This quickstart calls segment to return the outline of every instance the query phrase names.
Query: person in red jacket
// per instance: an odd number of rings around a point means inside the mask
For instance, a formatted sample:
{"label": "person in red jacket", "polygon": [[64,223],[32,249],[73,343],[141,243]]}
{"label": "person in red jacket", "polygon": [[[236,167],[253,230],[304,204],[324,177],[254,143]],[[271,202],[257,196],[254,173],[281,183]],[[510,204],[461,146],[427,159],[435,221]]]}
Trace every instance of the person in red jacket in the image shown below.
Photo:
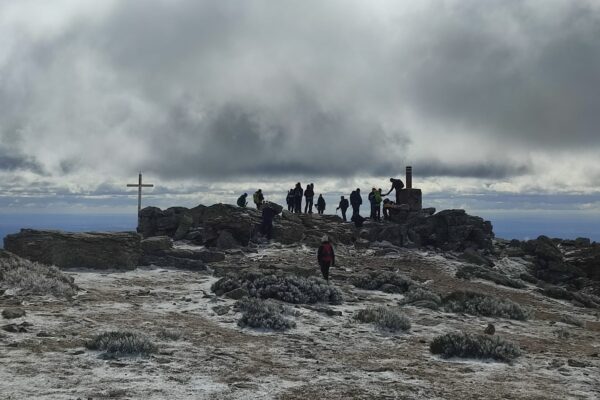
{"label": "person in red jacket", "polygon": [[333,247],[329,240],[328,236],[324,236],[321,244],[318,250],[318,261],[324,279],[329,283],[329,270],[331,266],[334,266],[335,262],[335,256]]}

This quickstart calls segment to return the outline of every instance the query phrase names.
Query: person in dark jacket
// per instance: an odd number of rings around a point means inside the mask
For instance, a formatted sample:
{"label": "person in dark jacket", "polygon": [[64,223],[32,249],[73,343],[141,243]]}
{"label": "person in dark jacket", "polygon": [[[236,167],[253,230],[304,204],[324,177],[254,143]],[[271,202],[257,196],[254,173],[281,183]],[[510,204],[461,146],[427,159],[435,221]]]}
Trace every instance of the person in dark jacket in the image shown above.
{"label": "person in dark jacket", "polygon": [[383,200],[383,212],[384,220],[389,220],[391,219],[389,210],[391,209],[394,204],[392,201],[386,198],[386,199]]}
{"label": "person in dark jacket", "polygon": [[324,279],[329,283],[329,268],[335,265],[335,256],[333,247],[329,240],[328,236],[324,236],[321,244],[318,250],[317,259]]}
{"label": "person in dark jacket", "polygon": [[318,214],[323,214],[325,209],[326,209],[326,203],[321,193],[318,198],[316,206],[318,211]]}
{"label": "person in dark jacket", "polygon": [[273,219],[278,213],[277,211],[268,205],[269,203],[267,202],[267,205],[264,206],[262,210],[262,216],[261,233],[270,241],[272,237],[273,225]]}
{"label": "person in dark jacket", "polygon": [[247,202],[247,198],[248,194],[246,193],[245,193],[239,197],[237,201],[237,205],[240,207],[244,208],[246,207],[248,203]]}
{"label": "person in dark jacket", "polygon": [[297,213],[301,213],[302,211],[302,199],[304,191],[302,187],[301,186],[300,182],[298,182],[295,187],[294,192],[294,212]]}
{"label": "person in dark jacket", "polygon": [[359,214],[360,207],[362,203],[362,198],[360,194],[360,189],[358,188],[350,194],[350,202],[353,209],[352,217],[353,216],[354,218],[354,216]]}
{"label": "person in dark jacket", "polygon": [[346,213],[346,211],[349,206],[349,204],[348,200],[343,197],[345,196],[341,196],[341,199],[339,205],[336,209],[336,212],[339,208],[341,210],[342,214],[342,218],[344,222],[347,222]]}
{"label": "person in dark jacket", "polygon": [[368,198],[370,205],[371,212],[370,213],[370,219],[375,221],[376,217],[376,197],[375,199],[376,193],[376,189],[373,187],[371,192],[369,193]]}
{"label": "person in dark jacket", "polygon": [[391,192],[395,190],[396,200],[396,204],[400,204],[400,190],[404,189],[404,184],[402,180],[398,179],[390,178],[390,182],[392,183],[392,186],[388,192],[383,196],[388,196]]}
{"label": "person in dark jacket", "polygon": [[304,213],[308,213],[312,214],[313,203],[314,197],[314,184],[312,183],[307,186],[307,188],[304,193],[304,197],[306,198],[306,201]]}
{"label": "person in dark jacket", "polygon": [[260,209],[264,201],[264,197],[261,189],[258,189],[253,195],[253,200],[255,204],[257,209]]}
{"label": "person in dark jacket", "polygon": [[287,195],[286,198],[286,202],[288,207],[288,211],[291,212],[295,211],[294,210],[294,190],[293,188],[289,190]]}

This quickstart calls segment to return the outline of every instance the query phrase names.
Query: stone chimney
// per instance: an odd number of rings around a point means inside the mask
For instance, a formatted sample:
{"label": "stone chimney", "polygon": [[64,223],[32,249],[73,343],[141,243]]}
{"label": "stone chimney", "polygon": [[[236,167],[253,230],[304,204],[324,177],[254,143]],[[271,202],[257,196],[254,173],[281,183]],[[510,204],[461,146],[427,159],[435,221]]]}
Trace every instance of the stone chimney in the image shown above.
{"label": "stone chimney", "polygon": [[406,166],[406,189],[412,189],[412,166]]}

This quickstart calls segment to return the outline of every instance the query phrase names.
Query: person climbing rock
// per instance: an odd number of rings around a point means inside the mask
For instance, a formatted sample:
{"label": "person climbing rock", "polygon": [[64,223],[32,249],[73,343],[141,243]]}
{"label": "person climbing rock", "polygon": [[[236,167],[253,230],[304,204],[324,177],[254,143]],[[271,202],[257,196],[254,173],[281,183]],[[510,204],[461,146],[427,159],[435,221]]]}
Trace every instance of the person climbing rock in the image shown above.
{"label": "person climbing rock", "polygon": [[398,179],[390,178],[390,182],[392,183],[392,186],[388,192],[383,196],[388,196],[391,192],[395,190],[396,200],[396,204],[400,204],[400,190],[404,189],[404,184],[402,180]]}
{"label": "person climbing rock", "polygon": [[264,206],[262,210],[262,222],[260,230],[263,235],[270,241],[272,237],[273,225],[273,218],[279,213],[272,207],[268,205],[271,204],[267,202],[267,205]]}
{"label": "person climbing rock", "polygon": [[264,201],[264,197],[261,189],[258,189],[253,195],[253,200],[255,204],[257,209],[260,209]]}
{"label": "person climbing rock", "polygon": [[335,256],[333,247],[329,240],[328,236],[324,236],[322,239],[322,242],[318,249],[317,258],[318,263],[322,274],[324,279],[329,283],[329,273],[330,267],[335,266]]}
{"label": "person climbing rock", "polygon": [[305,206],[304,213],[307,213],[312,214],[313,201],[314,197],[314,184],[312,183],[307,186],[307,187],[304,193],[305,200],[306,202]]}
{"label": "person climbing rock", "polygon": [[321,193],[318,198],[316,206],[318,211],[318,214],[322,215],[323,214],[325,209],[326,209],[326,203]]}
{"label": "person climbing rock", "polygon": [[240,207],[245,208],[247,205],[247,198],[248,194],[247,193],[243,193],[237,200],[237,205]]}
{"label": "person climbing rock", "polygon": [[347,222],[346,213],[346,211],[349,206],[349,204],[348,200],[343,197],[345,196],[341,196],[341,199],[339,205],[336,209],[336,212],[339,208],[341,210],[342,214],[342,218],[344,222]]}

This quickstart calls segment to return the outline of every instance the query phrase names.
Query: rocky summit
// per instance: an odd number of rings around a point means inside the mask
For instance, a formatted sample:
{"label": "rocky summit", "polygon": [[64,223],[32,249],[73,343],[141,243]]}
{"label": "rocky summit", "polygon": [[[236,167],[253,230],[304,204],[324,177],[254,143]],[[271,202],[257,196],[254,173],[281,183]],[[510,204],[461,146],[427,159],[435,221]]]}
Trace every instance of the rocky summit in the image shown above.
{"label": "rocky summit", "polygon": [[[6,251],[0,251],[0,382],[10,382],[1,393],[8,398],[280,399],[289,400],[312,398],[335,399],[593,399],[600,395],[600,283],[598,274],[600,245],[586,239],[566,240],[544,237],[526,241],[495,239],[491,224],[462,210],[395,210],[389,222],[367,221],[360,229],[333,216],[282,213],[275,221],[274,240],[268,241],[259,234],[260,214],[257,210],[219,204],[207,207],[142,210],[140,232],[106,234],[24,230],[5,241]],[[336,256],[329,282],[322,280],[315,249],[325,234],[332,238]]]}

